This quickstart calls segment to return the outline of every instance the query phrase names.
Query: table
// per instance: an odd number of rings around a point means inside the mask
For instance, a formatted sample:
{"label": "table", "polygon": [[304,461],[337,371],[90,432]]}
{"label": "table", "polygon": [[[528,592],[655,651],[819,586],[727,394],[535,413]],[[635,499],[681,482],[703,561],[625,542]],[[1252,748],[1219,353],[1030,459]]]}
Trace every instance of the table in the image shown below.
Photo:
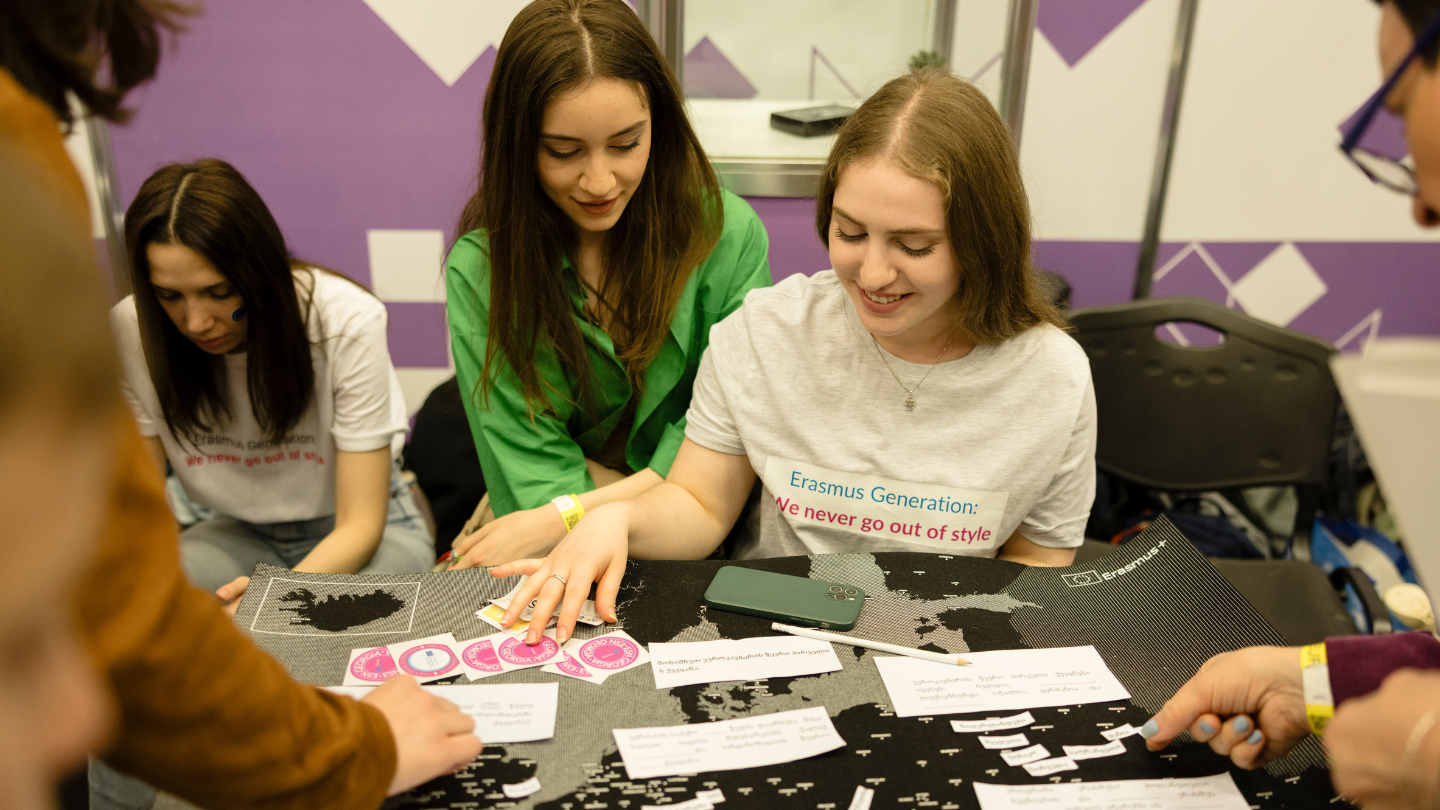
{"label": "table", "polygon": [[[724,810],[749,807],[846,808],[859,784],[875,789],[875,807],[975,808],[974,780],[1017,784],[1039,782],[947,723],[986,715],[896,718],[870,650],[837,646],[841,673],[656,690],[648,665],[627,670],[596,686],[532,669],[498,675],[485,683],[561,681],[555,739],[538,743],[487,747],[471,769],[428,783],[405,799],[406,806],[433,808],[539,807],[560,810],[631,808],[684,801],[703,789],[720,788],[728,799]],[[1141,725],[1211,654],[1251,644],[1280,642],[1280,637],[1174,528],[1162,520],[1110,556],[1068,569],[1031,568],[994,560],[916,553],[829,555],[750,561],[630,562],[619,602],[620,626],[643,643],[769,635],[765,619],[704,609],[700,595],[719,566],[734,564],[861,585],[869,595],[855,635],[952,652],[1093,644],[1132,696],[1130,701],[1031,710],[1038,722],[1026,734],[1057,752],[1061,744],[1102,742],[1097,731],[1121,724]],[[300,679],[322,685],[340,684],[350,650],[442,633],[464,640],[495,632],[472,613],[513,586],[515,580],[495,580],[482,570],[412,575],[317,575],[260,566],[237,616],[238,623]],[[753,715],[824,705],[847,747],[812,759],[765,768],[630,781],[614,745],[611,729],[658,726]],[[1256,772],[1233,772],[1252,807],[1337,807],[1319,744],[1311,739],[1285,760]],[[1152,755],[1133,736],[1124,755],[1082,762],[1082,769],[1048,779],[1103,779],[1209,775],[1223,771],[1228,763],[1194,742]],[[313,605],[360,604],[378,590],[405,606],[382,617],[331,609],[315,627]],[[543,789],[524,800],[507,800],[498,788],[537,776]],[[582,637],[608,630],[581,628]]]}

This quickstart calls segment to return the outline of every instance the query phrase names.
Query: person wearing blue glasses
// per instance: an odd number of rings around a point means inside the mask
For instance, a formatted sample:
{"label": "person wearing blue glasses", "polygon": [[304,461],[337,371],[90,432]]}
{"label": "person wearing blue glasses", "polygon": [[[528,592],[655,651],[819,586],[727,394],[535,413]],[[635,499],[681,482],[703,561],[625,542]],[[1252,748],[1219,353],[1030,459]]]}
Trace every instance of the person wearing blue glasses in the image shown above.
{"label": "person wearing blue glasses", "polygon": [[[1252,769],[1281,758],[1309,734],[1323,735],[1336,791],[1353,803],[1366,808],[1432,808],[1440,805],[1440,641],[1426,632],[1334,638],[1306,647],[1252,647],[1215,656],[1140,730],[1151,750],[1160,750],[1184,730],[1242,768]],[[1374,182],[1412,197],[1414,219],[1425,228],[1440,224],[1440,0],[1383,0],[1379,40],[1379,57],[1388,79],[1354,119],[1340,150]],[[1399,161],[1364,148],[1364,136],[1383,108],[1405,120],[1409,157]]]}

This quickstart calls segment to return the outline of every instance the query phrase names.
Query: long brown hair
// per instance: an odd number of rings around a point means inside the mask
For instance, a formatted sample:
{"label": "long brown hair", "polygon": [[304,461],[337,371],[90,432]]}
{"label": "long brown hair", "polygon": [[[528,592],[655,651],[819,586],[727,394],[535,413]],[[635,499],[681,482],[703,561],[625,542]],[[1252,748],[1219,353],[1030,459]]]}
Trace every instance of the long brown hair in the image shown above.
{"label": "long brown hair", "polygon": [[[73,92],[91,113],[116,121],[126,121],[129,112],[120,105],[127,91],[153,77],[161,55],[161,30],[178,31],[180,18],[197,10],[171,0],[6,0],[0,4],[0,65],[9,70],[20,84],[51,107],[62,121],[70,124],[72,116],[65,92]],[[97,77],[103,61],[107,69],[104,83]]]}
{"label": "long brown hair", "polygon": [[618,222],[608,233],[598,294],[614,307],[610,331],[633,386],[640,390],[647,365],[658,355],[688,276],[717,243],[723,223],[718,181],[684,112],[681,91],[662,54],[632,9],[621,0],[536,0],[520,10],[502,39],[484,102],[479,186],[461,216],[456,238],[479,227],[486,231],[491,272],[486,356],[476,394],[484,398],[498,375],[501,357],[517,377],[529,406],[550,401],[536,369],[535,355],[541,339],[550,342],[564,369],[578,382],[580,402],[587,401],[592,374],[563,273],[559,245],[573,252],[578,242],[572,222],[540,189],[535,169],[546,105],[560,93],[602,76],[632,84],[650,111],[652,139],[648,168]]}
{"label": "long brown hair", "polygon": [[151,282],[147,248],[151,244],[175,244],[195,251],[227,278],[243,301],[247,323],[247,387],[252,413],[268,440],[280,442],[300,420],[314,399],[314,371],[306,325],[295,285],[294,268],[277,224],[257,192],[231,164],[208,158],[189,164],[172,164],[159,169],[143,183],[125,216],[125,234],[141,340],[148,368],[165,420],[173,435],[190,439],[219,428],[230,418],[221,359],[205,352],[183,335],[162,309]]}
{"label": "long brown hair", "polygon": [[816,228],[822,243],[828,244],[835,190],[843,171],[851,164],[876,157],[888,158],[911,176],[934,183],[942,191],[948,238],[960,271],[960,283],[951,305],[960,337],[977,344],[997,344],[1043,322],[1065,328],[1061,317],[1046,297],[1030,258],[1030,210],[1009,130],[984,95],[976,87],[938,68],[916,70],[890,81],[862,104],[843,126],[825,164],[817,197]]}

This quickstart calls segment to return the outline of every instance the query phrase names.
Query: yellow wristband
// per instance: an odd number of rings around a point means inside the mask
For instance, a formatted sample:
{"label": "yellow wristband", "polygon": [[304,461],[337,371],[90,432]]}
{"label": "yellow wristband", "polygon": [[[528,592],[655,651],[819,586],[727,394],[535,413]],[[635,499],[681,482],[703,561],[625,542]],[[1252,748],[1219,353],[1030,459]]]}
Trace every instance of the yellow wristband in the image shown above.
{"label": "yellow wristband", "polygon": [[1334,713],[1334,702],[1328,674],[1328,665],[1325,645],[1323,642],[1302,647],[1300,653],[1302,672],[1302,683],[1307,721],[1312,732],[1318,736],[1323,734]]}
{"label": "yellow wristband", "polygon": [[559,496],[551,501],[560,512],[562,519],[565,524],[567,533],[575,527],[586,512],[580,502],[577,494]]}

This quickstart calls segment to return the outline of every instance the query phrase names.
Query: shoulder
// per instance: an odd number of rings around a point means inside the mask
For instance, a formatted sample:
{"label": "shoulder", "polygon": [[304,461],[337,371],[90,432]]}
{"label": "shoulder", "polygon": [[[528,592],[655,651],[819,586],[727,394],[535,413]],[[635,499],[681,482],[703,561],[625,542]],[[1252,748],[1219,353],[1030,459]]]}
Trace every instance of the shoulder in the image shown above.
{"label": "shoulder", "polygon": [[[807,330],[838,313],[843,316],[843,310],[837,309],[836,304],[843,306],[845,293],[833,271],[827,270],[811,276],[800,274],[791,275],[772,286],[753,289],[746,294],[743,305],[722,322],[724,329],[732,333],[743,332],[756,342],[763,343],[780,333],[797,332]],[[765,335],[765,340],[756,339],[756,335]]]}
{"label": "shoulder", "polygon": [[748,201],[736,194],[723,188],[720,193],[724,220],[724,226],[722,232],[722,240],[728,235],[744,234],[759,226],[763,231],[763,226],[758,215]]}
{"label": "shoulder", "polygon": [[133,293],[126,296],[112,307],[110,311],[110,319],[112,327],[119,335],[122,330],[138,332],[138,314]]}
{"label": "shoulder", "polygon": [[1013,337],[996,347],[996,355],[1007,363],[1023,367],[1026,378],[1049,385],[1081,391],[1088,385],[1090,378],[1090,366],[1089,359],[1077,341],[1067,332],[1051,324],[1040,324]]}
{"label": "shoulder", "polygon": [[478,229],[462,235],[449,250],[445,265],[445,285],[447,292],[447,305],[453,310],[457,303],[471,304],[476,292],[483,299],[482,303],[488,304],[490,268],[488,237],[486,230]]}
{"label": "shoulder", "polygon": [[305,288],[310,286],[312,303],[326,329],[324,333],[333,334],[337,332],[329,327],[342,327],[348,324],[378,321],[383,324],[388,316],[385,304],[359,284],[347,278],[313,268],[297,268],[295,273],[298,288],[303,300]]}

